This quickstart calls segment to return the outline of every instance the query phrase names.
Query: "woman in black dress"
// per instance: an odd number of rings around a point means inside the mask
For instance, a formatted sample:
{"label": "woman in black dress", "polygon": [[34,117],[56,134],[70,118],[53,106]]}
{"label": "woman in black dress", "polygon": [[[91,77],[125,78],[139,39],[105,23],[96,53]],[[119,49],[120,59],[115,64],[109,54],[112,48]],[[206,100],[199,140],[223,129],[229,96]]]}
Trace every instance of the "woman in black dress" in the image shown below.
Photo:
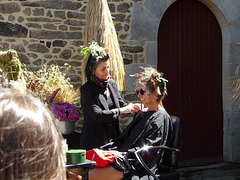
{"label": "woman in black dress", "polygon": [[[146,68],[138,82],[138,87],[136,91],[138,96],[141,100],[141,103],[148,107],[138,113],[133,120],[120,135],[113,144],[110,149],[117,150],[121,152],[126,152],[127,157],[131,159],[136,159],[134,152],[139,149],[146,145],[158,146],[163,145],[168,145],[172,140],[174,135],[173,132],[172,125],[169,114],[165,110],[162,102],[167,93],[166,84],[167,80],[163,78],[163,74],[152,68]],[[95,179],[101,180],[102,179],[106,180],[123,179],[132,179],[137,178],[148,179],[149,177],[140,164],[135,162],[134,164],[131,164],[131,170],[127,173],[125,172],[114,164],[110,164],[110,165],[103,168],[97,168],[90,171],[90,180]],[[158,165],[161,163],[162,151],[159,151],[157,156],[154,157],[151,161],[147,163],[153,173],[156,172]]]}
{"label": "woman in black dress", "polygon": [[100,146],[115,140],[118,136],[120,132],[119,127],[119,118],[120,114],[127,113],[131,113],[139,111],[140,106],[136,104],[129,104],[124,102],[120,94],[115,80],[110,78],[109,69],[109,56],[106,50],[98,45],[95,41],[87,48],[90,54],[88,60],[85,70],[85,74],[87,78],[87,82],[81,87],[81,105],[83,112],[84,116],[84,120],[81,135],[80,147],[87,150],[100,147]]}

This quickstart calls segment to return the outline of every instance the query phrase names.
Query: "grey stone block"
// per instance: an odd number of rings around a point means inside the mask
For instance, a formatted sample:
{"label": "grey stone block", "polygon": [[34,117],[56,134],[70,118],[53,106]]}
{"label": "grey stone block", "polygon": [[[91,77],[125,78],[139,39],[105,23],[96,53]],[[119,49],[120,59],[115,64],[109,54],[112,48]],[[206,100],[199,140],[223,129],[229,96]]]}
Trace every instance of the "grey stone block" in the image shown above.
{"label": "grey stone block", "polygon": [[231,63],[236,62],[240,62],[240,44],[235,43],[231,43],[230,46],[229,58],[230,62],[233,62]]}
{"label": "grey stone block", "polygon": [[235,72],[237,67],[240,63],[239,61],[239,64],[229,64],[227,63],[223,64],[223,87],[228,88],[233,88],[233,82],[234,78],[232,77],[236,76]]}
{"label": "grey stone block", "polygon": [[137,77],[132,77],[129,75],[134,74],[137,72],[141,71],[141,70],[140,66],[144,66],[145,65],[131,64],[126,66],[125,67],[125,73],[126,73],[125,77],[126,87],[126,91],[131,92],[135,91],[136,87],[136,85]]}
{"label": "grey stone block", "polygon": [[21,8],[20,7],[17,3],[7,3],[3,4],[0,4],[0,13],[3,14],[1,13],[6,14],[10,13],[8,14],[10,14],[18,12],[20,12]]}
{"label": "grey stone block", "polygon": [[169,1],[170,0],[146,0],[144,4],[145,8],[155,16],[160,19],[161,19],[163,15],[167,9],[171,4]]}
{"label": "grey stone block", "polygon": [[227,112],[223,113],[224,122],[223,123],[223,134],[226,136],[230,136],[232,135],[231,131],[232,133],[232,119],[231,121],[232,117],[232,112]]}
{"label": "grey stone block", "polygon": [[232,128],[232,135],[235,136],[240,136],[240,111],[238,112],[234,112],[233,111],[231,120],[233,125]]}
{"label": "grey stone block", "polygon": [[146,60],[147,64],[153,65],[157,65],[158,61],[158,49],[157,45],[158,46],[156,41],[152,42],[146,42]]}
{"label": "grey stone block", "polygon": [[219,6],[222,0],[211,0],[211,2],[215,4],[217,6]]}
{"label": "grey stone block", "polygon": [[238,0],[223,0],[219,7],[223,13],[225,17],[227,20],[227,22],[231,22],[232,20],[240,15],[240,1]]}
{"label": "grey stone block", "polygon": [[240,159],[240,155],[239,151],[240,153],[240,148],[239,144],[240,140],[240,135],[236,136],[233,136],[232,141],[232,151],[233,153],[232,158],[233,162],[234,162],[238,161],[239,163]]}
{"label": "grey stone block", "polygon": [[231,41],[231,37],[230,30],[228,26],[229,25],[224,24],[226,25],[221,25],[221,28],[220,26],[222,33],[222,41],[226,43],[230,42]]}
{"label": "grey stone block", "polygon": [[10,36],[14,37],[25,38],[27,37],[28,29],[23,26],[19,24],[14,24],[6,22],[0,22],[0,35],[3,36]]}
{"label": "grey stone block", "polygon": [[222,47],[223,47],[222,51],[223,55],[222,53],[223,58],[222,56],[223,60],[223,63],[227,63],[231,62],[230,55],[231,43],[230,43],[226,42],[228,43],[223,43]]}
{"label": "grey stone block", "polygon": [[[134,92],[136,88],[136,85],[137,77],[132,77],[129,75],[134,74],[137,72],[139,72],[143,70],[142,68],[146,67],[150,67],[150,65],[146,64],[131,64],[126,66],[125,65],[125,70],[126,76],[125,74],[126,87],[126,91],[130,92]],[[151,67],[155,68],[157,67],[153,65]]]}
{"label": "grey stone block", "polygon": [[221,0],[200,0],[201,2],[209,8],[211,9],[215,8],[220,5]]}
{"label": "grey stone block", "polygon": [[232,42],[239,42],[240,40],[240,17],[239,17],[235,19],[233,19],[235,20],[231,22],[229,26],[229,29],[231,34],[231,38]]}
{"label": "grey stone block", "polygon": [[224,135],[223,138],[223,153],[224,161],[227,162],[231,162],[233,161],[232,154],[233,154],[232,147],[232,136],[230,135]]}
{"label": "grey stone block", "polygon": [[130,35],[130,39],[133,40],[157,40],[159,23],[160,23],[159,19],[153,16],[142,7],[136,3],[134,3],[132,19],[131,31]]}
{"label": "grey stone block", "polygon": [[233,99],[233,95],[232,88],[223,88],[223,93],[222,91],[223,97],[223,110],[224,112],[228,112],[239,111],[239,108],[236,100]]}

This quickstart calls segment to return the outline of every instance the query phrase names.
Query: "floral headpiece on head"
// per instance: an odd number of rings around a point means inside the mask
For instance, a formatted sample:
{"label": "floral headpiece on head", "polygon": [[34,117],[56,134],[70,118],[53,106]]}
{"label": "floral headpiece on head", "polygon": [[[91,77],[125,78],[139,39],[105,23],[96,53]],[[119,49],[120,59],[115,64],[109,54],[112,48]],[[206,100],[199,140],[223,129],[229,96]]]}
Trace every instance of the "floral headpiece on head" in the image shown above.
{"label": "floral headpiece on head", "polygon": [[164,73],[160,73],[160,76],[157,76],[156,79],[160,84],[161,82],[165,85],[163,86],[166,87],[166,83],[169,81],[167,79],[163,78]]}
{"label": "floral headpiece on head", "polygon": [[155,82],[155,87],[154,87],[158,92],[161,96],[160,88],[159,90],[159,84],[162,83],[163,83],[164,87],[166,87],[166,83],[169,81],[167,79],[163,78],[164,73],[158,73],[154,68],[150,67],[144,67],[146,68],[141,67],[143,70],[143,72],[138,72],[132,75],[129,76],[141,78],[139,80],[147,78],[151,76],[152,76],[152,77],[156,83]]}
{"label": "floral headpiece on head", "polygon": [[[141,68],[145,70],[143,72],[139,72],[141,71],[135,73],[135,74],[129,76],[136,77],[143,79],[150,76],[150,75],[154,73],[154,69],[150,67],[143,68],[143,67]],[[160,83],[162,82],[164,85],[165,88],[166,84],[168,81],[167,79],[163,78],[164,73],[160,73],[160,74],[158,77],[157,75],[155,79]]]}
{"label": "floral headpiece on head", "polygon": [[98,43],[94,41],[92,41],[90,45],[88,46],[90,47],[85,47],[81,46],[81,48],[82,48],[80,52],[84,57],[85,59],[89,53],[90,54],[95,58],[96,58],[97,62],[100,59],[105,57],[106,55],[107,57],[108,49],[102,47],[98,45]]}

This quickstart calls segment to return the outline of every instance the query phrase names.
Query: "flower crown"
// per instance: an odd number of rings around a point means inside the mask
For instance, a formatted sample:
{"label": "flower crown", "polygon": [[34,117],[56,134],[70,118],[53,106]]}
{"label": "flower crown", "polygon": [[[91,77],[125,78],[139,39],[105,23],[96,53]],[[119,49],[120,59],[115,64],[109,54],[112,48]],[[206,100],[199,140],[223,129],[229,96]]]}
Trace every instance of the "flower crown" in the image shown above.
{"label": "flower crown", "polygon": [[82,48],[80,52],[84,57],[85,59],[89,53],[90,54],[95,58],[96,58],[97,61],[102,58],[106,56],[107,56],[108,51],[109,50],[98,45],[98,43],[94,41],[92,41],[90,45],[88,46],[90,47],[85,47],[81,46],[81,48]]}
{"label": "flower crown", "polygon": [[[134,74],[129,76],[135,77],[142,78],[144,78],[150,76],[153,72],[152,70],[154,69],[150,68],[144,68],[144,71],[142,72],[137,72]],[[169,81],[167,79],[163,78],[164,73],[160,73],[160,74],[158,77],[157,75],[155,79],[160,83],[162,82],[164,85],[164,87],[166,87],[166,83]]]}

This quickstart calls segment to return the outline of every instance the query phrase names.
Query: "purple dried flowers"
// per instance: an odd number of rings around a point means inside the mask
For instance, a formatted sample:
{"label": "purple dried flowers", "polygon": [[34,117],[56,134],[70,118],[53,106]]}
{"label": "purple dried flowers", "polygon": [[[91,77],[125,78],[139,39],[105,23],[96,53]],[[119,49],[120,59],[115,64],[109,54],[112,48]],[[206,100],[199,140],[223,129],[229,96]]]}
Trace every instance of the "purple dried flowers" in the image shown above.
{"label": "purple dried flowers", "polygon": [[76,107],[75,106],[70,104],[66,102],[62,102],[64,103],[59,103],[53,104],[50,106],[50,110],[58,120],[63,121],[73,121],[73,122],[78,120],[79,118],[79,113]]}

